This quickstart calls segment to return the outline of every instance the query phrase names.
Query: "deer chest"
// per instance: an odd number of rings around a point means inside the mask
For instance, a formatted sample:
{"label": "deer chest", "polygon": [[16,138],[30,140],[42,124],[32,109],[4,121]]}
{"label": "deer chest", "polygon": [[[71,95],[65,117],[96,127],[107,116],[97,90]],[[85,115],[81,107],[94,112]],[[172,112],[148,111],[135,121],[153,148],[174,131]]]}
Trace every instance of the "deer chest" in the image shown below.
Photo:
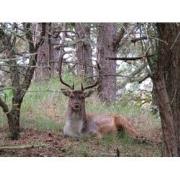
{"label": "deer chest", "polygon": [[67,119],[64,127],[64,135],[70,136],[73,137],[79,137],[81,135],[83,127],[83,120],[79,119]]}

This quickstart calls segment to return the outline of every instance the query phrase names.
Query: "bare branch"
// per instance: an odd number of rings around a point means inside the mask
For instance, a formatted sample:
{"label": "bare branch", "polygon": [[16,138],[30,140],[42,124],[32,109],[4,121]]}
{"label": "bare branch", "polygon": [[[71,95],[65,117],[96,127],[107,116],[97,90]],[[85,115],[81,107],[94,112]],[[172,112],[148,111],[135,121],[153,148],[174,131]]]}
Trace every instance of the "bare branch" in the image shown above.
{"label": "bare branch", "polygon": [[135,38],[131,39],[132,44],[133,43],[136,43],[137,41],[146,40],[148,39],[147,36],[143,36],[139,38]]}
{"label": "bare branch", "polygon": [[0,99],[0,105],[3,110],[3,112],[7,114],[9,111],[8,105],[1,99],[1,96]]}
{"label": "bare branch", "polygon": [[146,61],[144,64],[143,64],[130,74],[128,78],[125,79],[127,80],[123,80],[125,81],[121,83],[118,87],[118,89],[121,89],[125,87],[127,83],[129,83],[134,76],[142,71],[148,64]]}
{"label": "bare branch", "polygon": [[151,54],[153,55],[148,55],[136,57],[106,57],[106,60],[120,60],[124,61],[135,60],[140,60],[145,58],[154,56],[156,54]]}
{"label": "bare branch", "polygon": [[124,23],[122,28],[121,29],[116,35],[113,41],[114,48],[117,49],[119,48],[119,45],[126,31],[126,29],[128,25],[127,23]]}
{"label": "bare branch", "polygon": [[98,76],[98,77],[95,83],[84,88],[82,82],[81,85],[81,90],[83,90],[83,91],[94,87],[98,85],[100,81],[100,73],[101,69],[99,63],[97,62]]}

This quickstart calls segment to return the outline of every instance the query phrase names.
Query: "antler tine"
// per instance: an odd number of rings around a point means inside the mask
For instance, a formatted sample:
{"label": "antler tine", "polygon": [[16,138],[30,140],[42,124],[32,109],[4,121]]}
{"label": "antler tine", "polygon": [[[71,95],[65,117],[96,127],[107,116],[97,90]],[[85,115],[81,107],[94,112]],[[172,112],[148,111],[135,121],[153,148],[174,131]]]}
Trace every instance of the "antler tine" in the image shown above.
{"label": "antler tine", "polygon": [[63,59],[61,57],[60,59],[59,62],[60,60],[59,65],[59,74],[60,82],[71,89],[72,90],[74,90],[74,84],[73,82],[73,86],[71,86],[65,82],[63,80],[61,75],[62,69],[62,63]]}
{"label": "antler tine", "polygon": [[[101,68],[100,67],[99,63],[97,62],[98,76],[98,77],[95,83],[84,88],[83,87],[83,91],[94,87],[98,85],[99,83],[99,73]],[[81,84],[81,90],[83,86]]]}

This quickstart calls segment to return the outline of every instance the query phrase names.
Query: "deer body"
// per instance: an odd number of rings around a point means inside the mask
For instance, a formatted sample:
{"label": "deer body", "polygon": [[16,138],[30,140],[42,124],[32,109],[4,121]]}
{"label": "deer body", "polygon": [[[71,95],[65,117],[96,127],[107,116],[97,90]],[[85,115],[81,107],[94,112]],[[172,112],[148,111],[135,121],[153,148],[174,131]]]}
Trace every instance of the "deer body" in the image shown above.
{"label": "deer body", "polygon": [[[64,95],[69,97],[68,108],[67,112],[65,125],[63,131],[65,136],[78,137],[78,138],[84,135],[89,134],[94,134],[100,137],[104,134],[114,132],[116,132],[120,130],[124,130],[130,135],[134,137],[135,137],[139,136],[137,131],[136,131],[134,127],[127,118],[121,116],[111,115],[104,115],[86,114],[85,105],[85,98],[89,97],[93,92],[92,90],[87,91],[87,89],[93,88],[94,87],[98,85],[98,80],[92,85],[88,86],[84,88],[82,84],[81,85],[81,90],[74,90],[74,84],[71,86],[64,82],[61,76],[61,72],[62,62],[61,60],[59,75],[61,83],[70,88],[70,90],[66,89],[61,89],[61,90]],[[98,64],[98,68],[100,71],[100,68]]]}
{"label": "deer body", "polygon": [[120,131],[118,130],[123,130],[127,132],[130,135],[134,137],[135,137],[139,136],[134,127],[127,118],[117,115],[119,116],[113,115],[107,115],[101,114],[103,115],[90,114],[86,114],[85,107],[85,97],[86,97],[90,96],[92,92],[90,92],[86,93],[79,90],[73,91],[65,90],[61,91],[65,94],[63,95],[69,96],[68,109],[66,116],[66,120],[65,125],[63,131],[64,131],[64,135],[67,136],[78,138],[84,136],[82,135],[87,135],[91,134],[96,135],[99,137],[101,137],[105,134]]}
{"label": "deer body", "polygon": [[68,136],[77,137],[81,136],[83,128],[83,123],[84,121],[81,116],[77,113],[72,113],[71,115],[67,115],[66,121],[65,124],[63,131],[65,136]]}
{"label": "deer body", "polygon": [[76,138],[81,137],[85,135],[96,135],[97,137],[101,137],[106,134],[110,133],[114,133],[119,131],[122,130],[126,131],[130,136],[134,137],[138,137],[138,133],[135,129],[133,125],[129,122],[129,120],[123,117],[119,116],[107,115],[103,115],[87,114],[86,117],[86,119],[81,118],[77,119],[77,116],[72,115],[71,119],[67,117],[66,120],[64,128],[64,134],[65,136],[76,137]]}

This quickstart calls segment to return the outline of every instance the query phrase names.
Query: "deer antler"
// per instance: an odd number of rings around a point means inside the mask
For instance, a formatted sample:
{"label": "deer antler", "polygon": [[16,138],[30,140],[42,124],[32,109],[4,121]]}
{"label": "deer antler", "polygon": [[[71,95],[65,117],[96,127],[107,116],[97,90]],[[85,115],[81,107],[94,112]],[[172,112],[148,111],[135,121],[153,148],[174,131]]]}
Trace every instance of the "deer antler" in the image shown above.
{"label": "deer antler", "polygon": [[62,64],[63,60],[63,56],[62,54],[59,60],[59,74],[60,82],[71,89],[72,90],[74,90],[74,82],[72,86],[63,81],[61,73],[62,71]]}
{"label": "deer antler", "polygon": [[81,85],[81,90],[83,91],[94,87],[98,85],[99,83],[99,78],[100,68],[101,70],[99,63],[97,62],[98,76],[98,77],[95,83],[84,88],[82,82]]}

